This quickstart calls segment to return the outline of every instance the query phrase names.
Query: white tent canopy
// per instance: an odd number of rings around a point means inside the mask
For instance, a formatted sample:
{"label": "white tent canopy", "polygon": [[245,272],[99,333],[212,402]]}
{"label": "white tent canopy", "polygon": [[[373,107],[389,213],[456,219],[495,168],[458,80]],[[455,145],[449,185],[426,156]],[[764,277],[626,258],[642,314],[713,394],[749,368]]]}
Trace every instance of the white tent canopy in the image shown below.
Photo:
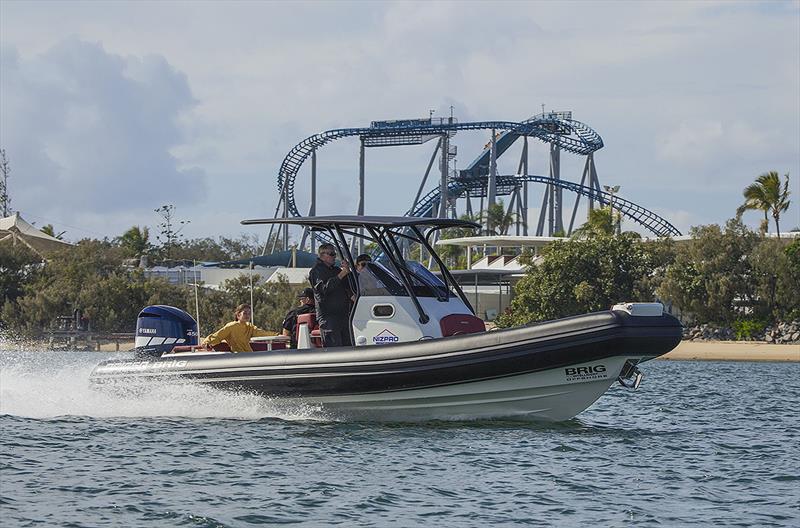
{"label": "white tent canopy", "polygon": [[71,245],[68,243],[46,234],[24,220],[20,216],[19,212],[15,212],[13,215],[0,219],[0,243],[22,243],[38,254],[43,257],[47,254]]}

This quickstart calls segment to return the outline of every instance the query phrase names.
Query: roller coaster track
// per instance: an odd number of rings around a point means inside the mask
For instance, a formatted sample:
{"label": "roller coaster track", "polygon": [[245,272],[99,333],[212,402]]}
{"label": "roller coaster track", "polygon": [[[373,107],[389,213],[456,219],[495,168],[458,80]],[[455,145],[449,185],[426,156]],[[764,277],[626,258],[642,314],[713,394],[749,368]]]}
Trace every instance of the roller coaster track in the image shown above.
{"label": "roller coaster track", "polygon": [[[336,140],[344,138],[358,136],[363,139],[392,138],[407,138],[421,144],[423,137],[453,133],[464,130],[486,130],[493,129],[505,132],[500,138],[506,137],[510,139],[509,146],[519,136],[533,136],[544,142],[557,145],[566,151],[585,156],[603,147],[603,142],[599,135],[586,125],[578,121],[562,118],[557,114],[544,114],[521,122],[501,121],[461,122],[443,122],[439,124],[406,124],[357,128],[333,129],[308,137],[293,147],[284,159],[279,169],[278,186],[281,196],[276,213],[276,218],[282,202],[286,200],[288,213],[293,216],[302,216],[296,205],[294,191],[296,177],[302,165],[316,149]],[[483,157],[489,158],[487,150],[469,167],[475,167]]]}
{"label": "roller coaster track", "polygon": [[[681,232],[665,219],[649,210],[632,202],[606,192],[572,182],[534,175],[513,175],[501,176],[497,175],[497,187],[505,186],[512,187],[520,185],[525,181],[552,185],[557,186],[583,196],[591,197],[600,202],[604,206],[613,205],[613,209],[644,227],[659,237],[670,236],[680,236]],[[441,192],[439,186],[420,199],[416,207],[408,211],[404,216],[430,217],[438,211]],[[453,181],[448,184],[448,196],[459,197],[472,188],[484,185],[484,183],[476,179],[471,180]]]}

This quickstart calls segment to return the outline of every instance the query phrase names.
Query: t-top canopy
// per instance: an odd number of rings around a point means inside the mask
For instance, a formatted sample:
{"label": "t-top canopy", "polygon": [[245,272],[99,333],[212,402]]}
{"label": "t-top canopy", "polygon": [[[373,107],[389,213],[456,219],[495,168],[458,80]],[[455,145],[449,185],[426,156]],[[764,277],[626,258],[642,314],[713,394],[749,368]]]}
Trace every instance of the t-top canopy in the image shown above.
{"label": "t-top canopy", "polygon": [[295,217],[285,218],[255,219],[240,221],[243,225],[266,224],[285,224],[306,226],[312,228],[326,228],[335,226],[352,228],[363,227],[388,227],[429,226],[442,228],[455,227],[461,227],[477,229],[480,225],[469,221],[454,219],[396,216],[368,216],[346,215],[336,215],[332,216]]}

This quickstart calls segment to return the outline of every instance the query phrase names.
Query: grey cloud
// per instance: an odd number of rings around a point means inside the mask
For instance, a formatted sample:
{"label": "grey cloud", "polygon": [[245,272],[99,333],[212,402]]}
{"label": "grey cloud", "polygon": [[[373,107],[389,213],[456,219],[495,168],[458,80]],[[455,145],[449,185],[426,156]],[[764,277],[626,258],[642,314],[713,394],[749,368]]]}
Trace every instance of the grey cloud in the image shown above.
{"label": "grey cloud", "polygon": [[[47,8],[22,2],[4,5],[3,36],[27,54],[72,31],[134,58],[106,53],[97,45],[105,72],[119,83],[110,91],[118,97],[98,111],[74,85],[76,75],[62,73],[59,62],[75,62],[68,53],[56,58],[52,50],[35,61],[18,59],[12,70],[25,70],[25,85],[16,90],[14,103],[3,93],[3,132],[9,109],[37,117],[32,123],[14,122],[30,138],[21,149],[63,190],[62,174],[78,172],[63,150],[88,149],[112,156],[116,144],[131,144],[157,167],[166,166],[192,185],[180,162],[204,167],[211,195],[226,192],[233,180],[255,190],[240,203],[241,216],[272,214],[277,199],[275,176],[285,153],[305,137],[330,128],[368,125],[370,120],[425,116],[429,107],[446,116],[452,103],[460,120],[522,119],[546,109],[567,110],[602,134],[607,146],[595,156],[602,184],[622,184],[624,196],[647,207],[694,213],[682,221],[725,221],[741,201],[741,190],[761,172],[774,168],[798,178],[798,60],[797,3],[692,2],[444,3],[236,3],[228,5],[168,3],[152,4],[51,4]],[[371,149],[367,155],[367,212],[387,208],[386,195],[395,214],[408,208],[433,147],[426,146],[402,149]],[[319,154],[319,189],[325,189],[326,211],[354,212],[358,151],[356,140],[326,147]],[[459,168],[472,161],[486,141],[487,133],[458,134]],[[129,182],[144,170],[132,154],[117,171]],[[582,160],[564,155],[563,176],[579,180]],[[536,142],[532,171],[546,174],[546,148]],[[298,178],[301,210],[307,206],[308,165]],[[106,133],[108,112],[119,112],[128,125]],[[501,160],[504,172],[515,171],[517,150]],[[198,102],[196,108],[187,82],[170,64],[189,74]],[[83,132],[100,122],[104,134],[92,138]],[[209,229],[238,230],[238,224],[216,222]],[[106,163],[91,166],[85,160],[80,171],[99,171]],[[541,189],[531,191],[531,203],[540,203]],[[170,60],[147,56],[148,51],[162,54]],[[119,207],[129,207],[134,200],[128,196]],[[191,230],[206,219],[192,218]],[[789,214],[797,216],[797,195]]]}
{"label": "grey cloud", "polygon": [[190,204],[205,197],[205,173],[199,169],[181,167],[169,149],[181,144],[183,135],[178,123],[180,116],[195,105],[186,76],[172,68],[162,56],[123,57],[109,53],[99,45],[69,37],[36,58],[22,58],[9,46],[2,51],[2,141],[12,162],[13,186],[16,206],[41,212],[88,208],[98,212],[148,210],[167,201]]}

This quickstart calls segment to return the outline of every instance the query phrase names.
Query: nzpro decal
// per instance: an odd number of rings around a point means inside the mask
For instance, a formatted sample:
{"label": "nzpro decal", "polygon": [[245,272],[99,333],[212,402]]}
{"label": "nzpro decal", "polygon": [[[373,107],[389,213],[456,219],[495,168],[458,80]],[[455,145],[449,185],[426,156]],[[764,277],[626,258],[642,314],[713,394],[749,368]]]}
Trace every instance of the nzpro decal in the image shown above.
{"label": "nzpro decal", "polygon": [[372,338],[374,344],[379,344],[377,345],[399,342],[399,338],[394,334],[387,329],[384,330]]}
{"label": "nzpro decal", "polygon": [[608,378],[607,370],[605,365],[598,365],[567,367],[564,369],[567,382],[579,382],[606,379]]}

